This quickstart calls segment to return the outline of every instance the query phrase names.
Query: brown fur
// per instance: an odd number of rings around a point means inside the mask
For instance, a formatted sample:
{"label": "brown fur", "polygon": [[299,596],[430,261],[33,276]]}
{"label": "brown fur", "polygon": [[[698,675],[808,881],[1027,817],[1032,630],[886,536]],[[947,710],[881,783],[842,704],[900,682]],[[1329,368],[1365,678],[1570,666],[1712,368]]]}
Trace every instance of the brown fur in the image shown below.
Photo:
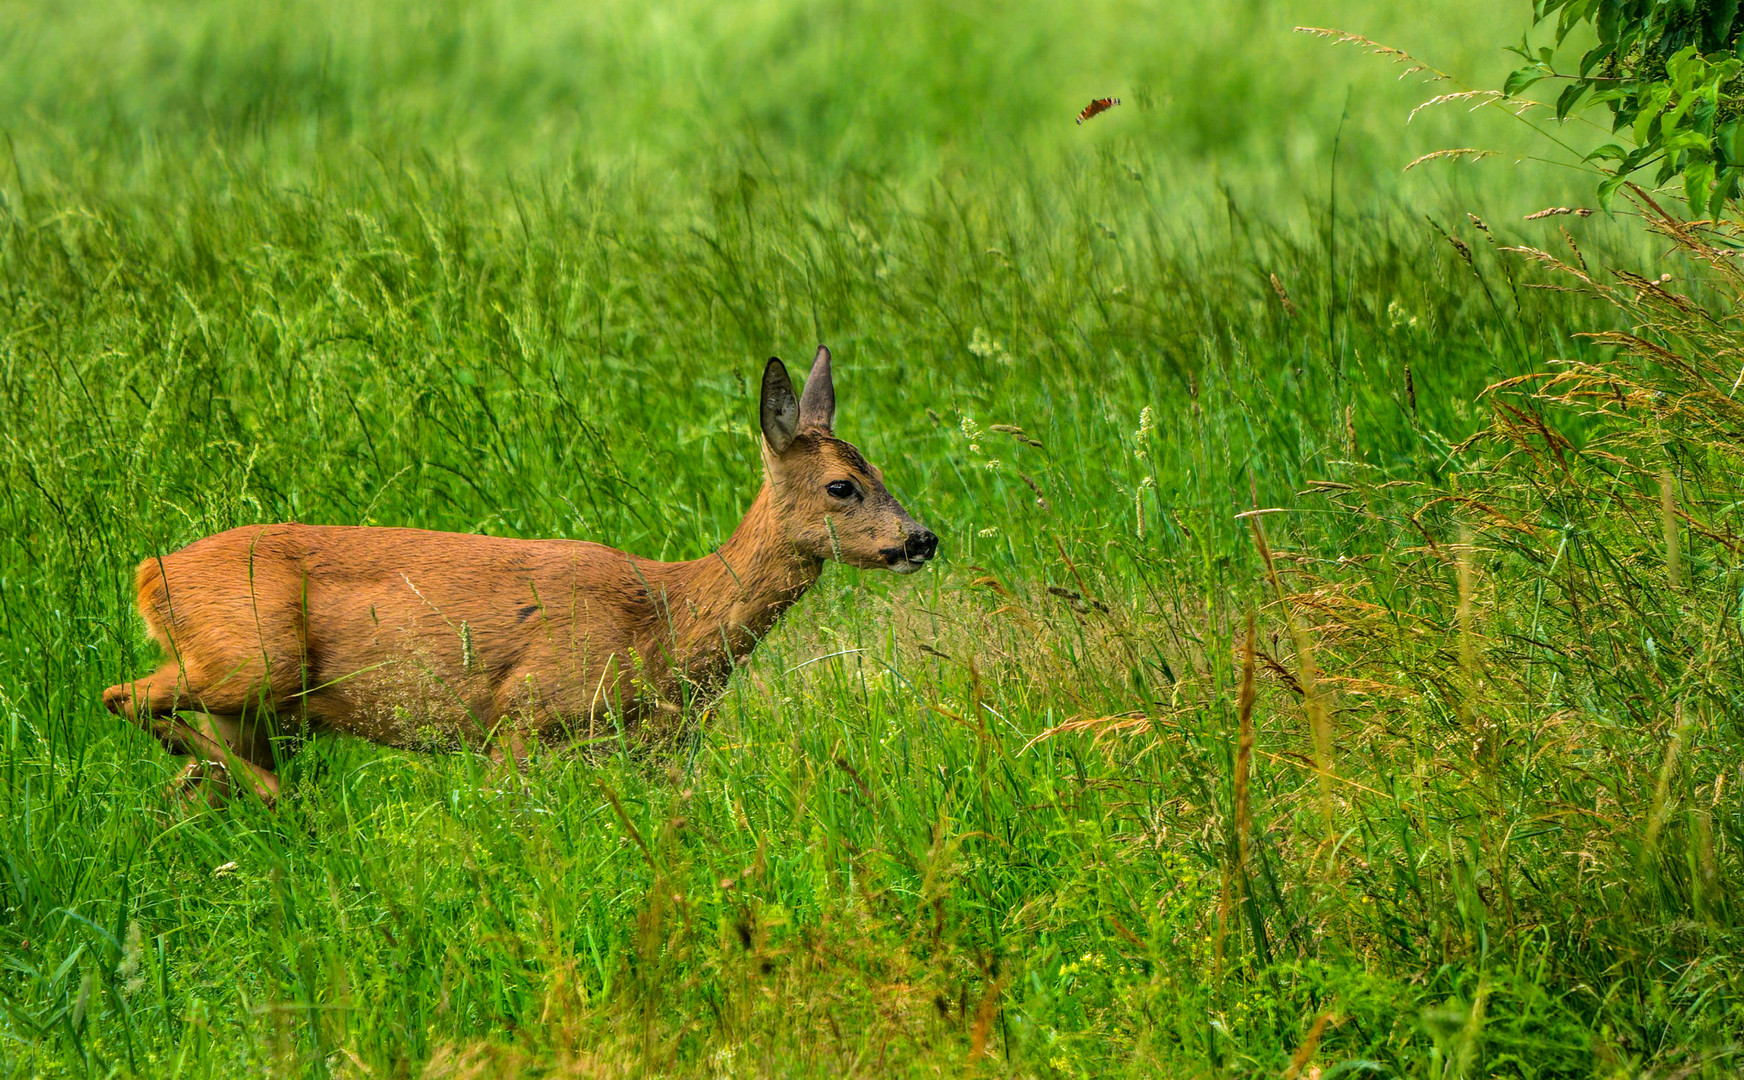
{"label": "brown fur", "polygon": [[[139,565],[138,608],[167,658],[151,677],[107,689],[105,705],[152,730],[172,750],[236,764],[264,799],[276,795],[275,763],[296,745],[268,732],[342,732],[392,746],[426,749],[488,744],[518,756],[527,735],[548,741],[646,732],[719,694],[731,671],[816,580],[828,558],[860,566],[914,570],[934,553],[937,539],[903,510],[857,450],[831,435],[834,404],[828,351],[820,348],[803,402],[795,402],[785,369],[772,359],[765,374],[762,413],[766,480],[739,526],[718,552],[675,564],[642,559],[599,544],[562,540],[526,540],[408,529],[273,524],[233,528]],[[846,480],[855,497],[835,498],[827,488]],[[182,709],[207,714],[194,725],[176,716]]]}

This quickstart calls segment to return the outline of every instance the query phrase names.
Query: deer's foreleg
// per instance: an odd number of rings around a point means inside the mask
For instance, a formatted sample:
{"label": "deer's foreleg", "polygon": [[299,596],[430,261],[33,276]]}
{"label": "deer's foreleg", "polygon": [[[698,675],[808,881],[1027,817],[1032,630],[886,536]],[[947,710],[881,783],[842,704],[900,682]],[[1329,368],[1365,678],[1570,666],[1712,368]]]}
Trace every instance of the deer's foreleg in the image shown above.
{"label": "deer's foreleg", "polygon": [[[185,745],[196,760],[181,772],[174,783],[178,788],[185,789],[197,784],[215,784],[220,798],[229,794],[229,780],[237,776],[245,780],[258,797],[269,807],[275,804],[279,790],[279,781],[274,773],[256,764],[226,743],[203,732],[177,717],[173,717],[167,722],[171,729],[170,737]],[[160,736],[168,747],[170,740]]]}
{"label": "deer's foreleg", "polygon": [[110,686],[103,694],[104,705],[110,711],[125,718],[146,730],[159,740],[173,756],[186,756],[192,752],[176,731],[176,713],[178,709],[195,707],[179,667],[173,664],[165,664],[148,678]]}
{"label": "deer's foreleg", "polygon": [[193,756],[199,759],[181,772],[173,784],[179,789],[214,778],[215,772],[239,772],[265,804],[272,805],[279,790],[276,776],[221,740],[188,724],[176,714],[179,708],[198,708],[203,704],[190,694],[178,665],[166,664],[148,678],[112,686],[103,695],[105,707],[149,731],[174,756]]}

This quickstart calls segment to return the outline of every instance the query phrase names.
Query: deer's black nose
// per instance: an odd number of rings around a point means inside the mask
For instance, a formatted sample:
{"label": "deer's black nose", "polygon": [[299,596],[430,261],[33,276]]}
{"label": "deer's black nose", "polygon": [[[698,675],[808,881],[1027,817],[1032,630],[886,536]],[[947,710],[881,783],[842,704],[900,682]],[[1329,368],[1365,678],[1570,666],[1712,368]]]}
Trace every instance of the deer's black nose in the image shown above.
{"label": "deer's black nose", "polygon": [[907,537],[905,541],[905,551],[910,559],[926,560],[931,559],[937,551],[938,539],[937,535],[930,530],[923,527],[918,532]]}

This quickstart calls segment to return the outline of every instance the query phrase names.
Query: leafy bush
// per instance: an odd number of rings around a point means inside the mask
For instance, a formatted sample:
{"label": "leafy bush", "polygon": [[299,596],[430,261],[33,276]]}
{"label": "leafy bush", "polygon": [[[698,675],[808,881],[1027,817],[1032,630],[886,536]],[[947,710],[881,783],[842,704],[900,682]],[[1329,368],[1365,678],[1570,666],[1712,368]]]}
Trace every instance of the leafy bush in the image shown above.
{"label": "leafy bush", "polygon": [[[1692,213],[1718,218],[1726,201],[1737,196],[1744,173],[1744,134],[1740,130],[1744,92],[1738,48],[1743,23],[1738,0],[1535,0],[1534,25],[1555,20],[1554,45],[1533,48],[1525,41],[1515,49],[1528,63],[1507,76],[1503,91],[1511,97],[1546,79],[1566,82],[1554,105],[1558,120],[1601,105],[1611,110],[1612,130],[1628,143],[1607,142],[1588,154],[1587,161],[1615,162],[1599,187],[1600,203],[1607,206],[1617,189],[1640,170],[1657,166],[1657,185],[1681,177]],[[1556,67],[1556,50],[1591,31],[1597,38],[1572,73]]]}

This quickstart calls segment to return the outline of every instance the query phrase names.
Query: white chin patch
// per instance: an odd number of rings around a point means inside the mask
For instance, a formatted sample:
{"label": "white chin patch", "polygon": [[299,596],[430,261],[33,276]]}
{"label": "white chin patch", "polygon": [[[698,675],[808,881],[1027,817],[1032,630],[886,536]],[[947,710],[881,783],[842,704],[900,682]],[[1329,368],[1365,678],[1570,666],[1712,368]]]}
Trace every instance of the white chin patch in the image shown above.
{"label": "white chin patch", "polygon": [[925,560],[915,560],[905,559],[891,564],[890,569],[896,574],[909,574],[917,572],[923,568],[926,564]]}

